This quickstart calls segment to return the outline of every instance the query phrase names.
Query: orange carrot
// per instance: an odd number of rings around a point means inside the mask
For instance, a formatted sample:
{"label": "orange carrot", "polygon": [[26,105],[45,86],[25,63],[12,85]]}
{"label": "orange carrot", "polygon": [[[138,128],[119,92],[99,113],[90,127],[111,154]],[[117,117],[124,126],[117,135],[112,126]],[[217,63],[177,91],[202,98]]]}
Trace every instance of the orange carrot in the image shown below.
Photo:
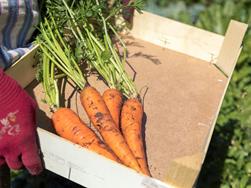
{"label": "orange carrot", "polygon": [[142,124],[143,112],[143,108],[139,100],[135,99],[128,99],[124,104],[122,108],[121,117],[121,129],[126,141],[138,162],[143,173],[150,176],[150,174],[147,163],[146,158],[146,156],[143,144],[142,133]]}
{"label": "orange carrot", "polygon": [[140,168],[136,160],[119,130],[116,126],[104,101],[102,97],[98,91],[95,88],[91,87],[86,87],[81,93],[80,97],[81,101],[82,104],[86,112],[92,123],[100,133],[103,138],[105,142],[125,165],[139,172],[140,172]]}
{"label": "orange carrot", "polygon": [[103,94],[103,99],[106,105],[109,110],[112,117],[118,129],[119,129],[120,119],[120,115],[122,104],[122,95],[120,91],[116,89],[107,89]]}
{"label": "orange carrot", "polygon": [[115,161],[120,162],[120,161],[114,153],[105,145],[89,127],[79,118],[77,114],[70,109],[68,108],[58,108],[60,109],[56,110],[52,117],[52,119],[56,132],[62,137],[72,142],[80,145],[93,151],[110,159]]}

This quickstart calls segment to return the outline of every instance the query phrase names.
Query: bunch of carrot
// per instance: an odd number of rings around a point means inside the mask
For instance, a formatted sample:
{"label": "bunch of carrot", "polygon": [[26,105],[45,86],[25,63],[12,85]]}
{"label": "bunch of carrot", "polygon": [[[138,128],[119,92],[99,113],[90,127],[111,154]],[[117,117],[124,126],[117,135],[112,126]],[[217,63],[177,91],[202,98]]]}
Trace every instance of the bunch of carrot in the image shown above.
{"label": "bunch of carrot", "polygon": [[[132,81],[127,74],[117,52],[113,46],[112,42],[106,28],[109,26],[116,36],[118,35],[112,26],[106,22],[101,12],[99,12],[104,28],[104,44],[98,39],[87,29],[79,28],[77,21],[74,13],[64,0],[63,3],[71,19],[71,30],[74,36],[92,50],[92,59],[86,62],[90,65],[95,68],[104,79],[110,88],[105,91],[103,96],[94,88],[87,85],[86,76],[82,72],[71,49],[60,32],[54,19],[50,15],[50,22],[46,18],[44,23],[40,25],[42,39],[38,38],[37,41],[42,52],[42,61],[43,67],[42,82],[47,98],[48,104],[52,107],[54,112],[52,118],[53,124],[57,133],[61,136],[73,142],[89,149],[108,158],[121,163],[139,172],[150,176],[143,144],[142,131],[143,108],[141,102],[137,99],[138,95],[137,91]],[[81,89],[80,96],[81,102],[89,118],[94,126],[100,133],[102,140],[81,120],[75,112],[68,108],[59,108],[57,84],[55,73],[61,73],[71,79]],[[102,55],[107,52],[111,54],[108,59],[109,65],[106,60],[102,60]],[[127,99],[123,104],[123,94]],[[124,52],[124,62],[125,60],[125,50]],[[120,40],[124,47],[122,40]]]}
{"label": "bunch of carrot", "polygon": [[[45,100],[50,107],[53,112],[52,119],[54,127],[57,133],[61,136],[73,142],[91,150],[110,159],[115,161],[120,162],[116,155],[112,152],[108,146],[102,142],[92,129],[89,128],[86,123],[81,120],[75,112],[68,108],[60,107],[59,100],[59,92],[55,72],[55,61],[52,56],[48,56],[49,52],[41,46],[39,46],[43,49],[42,60],[42,64],[41,75],[40,80],[43,86],[46,96]],[[60,47],[58,45],[57,52],[58,52]]]}
{"label": "bunch of carrot", "polygon": [[[97,62],[93,65],[98,72],[103,77],[110,87],[111,89],[106,90],[103,95],[103,99],[113,119],[116,126],[121,132],[124,137],[126,142],[134,156],[140,168],[142,173],[150,176],[150,174],[147,163],[144,147],[142,133],[142,129],[143,107],[139,99],[139,95],[135,86],[133,82],[130,78],[125,70],[126,58],[126,47],[123,41],[118,34],[111,24],[107,23],[101,11],[100,10],[99,15],[101,17],[103,30],[104,30],[104,46],[102,43],[92,42],[90,47],[98,50],[95,50],[97,56],[107,51],[111,52],[110,63],[111,66],[104,66],[106,62]],[[120,57],[117,50],[113,47],[112,41],[109,36],[107,28],[110,28],[114,34],[119,40],[120,43],[123,48],[123,58]],[[113,80],[108,79],[110,71],[113,75]],[[123,104],[123,96],[127,99]]]}
{"label": "bunch of carrot", "polygon": [[133,98],[127,99],[123,104],[122,98],[122,94],[118,90],[114,89],[107,89],[103,95],[103,99],[114,121],[116,126],[120,129],[129,147],[137,161],[142,173],[146,175],[150,176],[150,172],[148,168],[146,156],[143,142],[144,142],[142,135],[142,128],[143,108],[141,102],[137,98]]}

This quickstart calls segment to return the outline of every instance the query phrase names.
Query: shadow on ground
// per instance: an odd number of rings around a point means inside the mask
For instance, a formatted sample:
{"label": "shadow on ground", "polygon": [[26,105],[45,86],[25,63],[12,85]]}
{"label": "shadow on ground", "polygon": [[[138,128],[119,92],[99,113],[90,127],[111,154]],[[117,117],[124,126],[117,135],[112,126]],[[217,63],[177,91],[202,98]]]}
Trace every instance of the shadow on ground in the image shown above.
{"label": "shadow on ground", "polygon": [[232,138],[234,133],[234,130],[236,122],[232,121],[227,122],[225,125],[220,127],[221,126],[215,125],[218,127],[216,127],[208,150],[207,155],[197,182],[196,188],[219,188],[221,184],[221,180],[224,169],[224,162],[227,156],[228,148],[231,143]]}

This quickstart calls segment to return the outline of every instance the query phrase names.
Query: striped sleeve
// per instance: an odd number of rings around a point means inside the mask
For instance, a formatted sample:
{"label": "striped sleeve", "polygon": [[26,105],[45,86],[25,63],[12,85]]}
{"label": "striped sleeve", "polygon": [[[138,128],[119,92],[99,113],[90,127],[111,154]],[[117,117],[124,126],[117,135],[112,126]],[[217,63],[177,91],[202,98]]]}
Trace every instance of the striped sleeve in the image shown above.
{"label": "striped sleeve", "polygon": [[35,29],[35,27],[38,23],[39,17],[37,0],[0,0],[0,66],[5,68],[9,66],[26,53],[30,50],[30,44],[27,44],[28,39],[29,40]]}
{"label": "striped sleeve", "polygon": [[20,58],[27,53],[32,50],[33,46],[32,43],[31,45],[24,48],[17,48],[10,50],[9,50],[5,47],[4,46],[0,46],[0,68],[6,68],[10,66]]}
{"label": "striped sleeve", "polygon": [[17,46],[20,47],[24,46],[28,40],[29,40],[35,29],[35,26],[38,25],[38,17],[39,19],[38,10],[38,6],[36,2],[36,1],[29,0],[25,0],[25,8],[26,10],[25,21],[22,28],[19,33]]}
{"label": "striped sleeve", "polygon": [[[8,3],[8,15],[5,26],[4,27],[2,31],[2,39],[3,37],[2,43],[5,47],[9,49],[14,48],[16,47],[11,44],[14,43],[16,39],[16,36],[15,36],[18,31],[17,30],[19,25],[21,25],[20,23],[21,19],[22,15],[19,16],[19,0],[9,0]],[[18,19],[19,17],[20,19]],[[11,41],[12,39],[12,43]],[[16,26],[18,27],[15,27]]]}

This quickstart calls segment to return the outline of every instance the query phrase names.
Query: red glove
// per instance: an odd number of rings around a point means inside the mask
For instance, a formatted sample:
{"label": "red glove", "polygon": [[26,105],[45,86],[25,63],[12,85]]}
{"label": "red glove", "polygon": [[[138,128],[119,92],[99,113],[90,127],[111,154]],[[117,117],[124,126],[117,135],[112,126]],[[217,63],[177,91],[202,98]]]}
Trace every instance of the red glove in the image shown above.
{"label": "red glove", "polygon": [[[130,22],[131,22],[134,15],[134,8],[125,8],[123,11],[123,15],[124,19]],[[124,5],[128,5],[129,2],[134,0],[122,0],[122,1]]]}
{"label": "red glove", "polygon": [[24,165],[32,175],[37,175],[42,171],[42,167],[36,142],[35,110],[36,105],[32,98],[19,86],[17,82],[8,76],[4,74],[3,70],[0,68],[0,166],[6,162],[11,169],[18,170]]}

